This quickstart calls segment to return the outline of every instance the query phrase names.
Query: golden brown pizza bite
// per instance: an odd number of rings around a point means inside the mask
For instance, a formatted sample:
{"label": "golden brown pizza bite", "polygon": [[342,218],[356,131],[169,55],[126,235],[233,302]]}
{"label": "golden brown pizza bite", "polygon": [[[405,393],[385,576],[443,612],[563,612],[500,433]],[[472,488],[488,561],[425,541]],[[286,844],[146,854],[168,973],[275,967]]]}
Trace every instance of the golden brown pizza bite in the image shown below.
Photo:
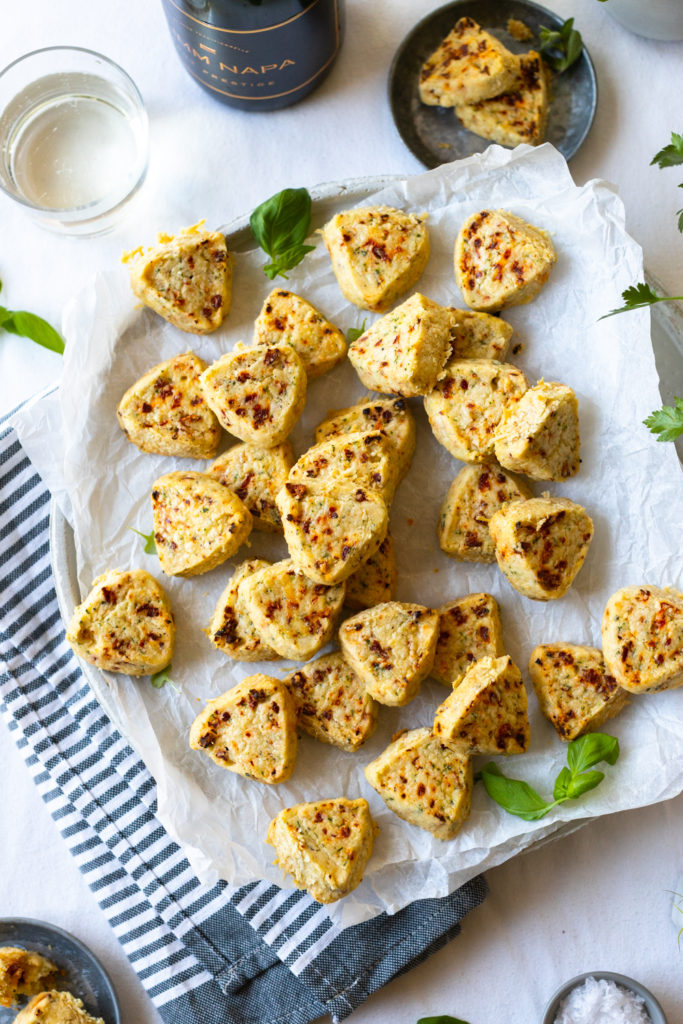
{"label": "golden brown pizza bite", "polygon": [[299,726],[316,739],[350,752],[356,751],[374,731],[377,725],[378,705],[366,691],[365,684],[340,653],[336,652],[319,658],[304,665],[285,679],[297,707]]}
{"label": "golden brown pizza bite", "polygon": [[51,961],[37,952],[15,947],[0,947],[0,1007],[12,1007],[23,997],[35,995],[44,990],[50,988],[55,984],[59,971],[58,967]]}
{"label": "golden brown pizza bite", "polygon": [[238,565],[230,581],[219,599],[216,609],[207,630],[207,635],[214,646],[235,660],[242,661],[258,661],[275,660],[280,657],[275,651],[262,642],[246,608],[244,596],[240,592],[241,585],[245,579],[270,565],[268,561],[256,558],[247,560]]}
{"label": "golden brown pizza bite", "polygon": [[431,676],[442,684],[452,687],[476,661],[484,657],[498,658],[504,654],[504,648],[498,604],[492,595],[485,593],[474,593],[448,603],[438,609],[439,616],[438,637]]}
{"label": "golden brown pizza bite", "polygon": [[453,359],[493,359],[501,362],[505,359],[513,332],[512,326],[498,316],[466,310],[450,308],[450,339]]}
{"label": "golden brown pizza bite", "polygon": [[566,643],[540,644],[533,650],[529,659],[529,673],[542,713],[551,723],[562,740],[571,741],[589,731],[597,729],[623,709],[628,701],[628,693],[618,685],[614,677],[607,672],[601,651],[589,646]]}
{"label": "golden brown pizza bite", "polygon": [[291,346],[285,344],[271,347],[241,348],[223,356],[204,371],[200,378],[203,394],[224,428],[243,441],[265,448],[275,447],[285,441],[303,411],[306,395],[306,374],[299,356]]}
{"label": "golden brown pizza bite", "polygon": [[350,209],[335,215],[322,229],[322,237],[331,259],[332,268],[343,295],[348,301],[361,308],[376,312],[386,312],[398,298],[412,287],[421,275],[429,257],[429,236],[425,226],[426,214],[417,215],[385,206]]}
{"label": "golden brown pizza bite", "polygon": [[151,493],[155,540],[161,568],[168,575],[192,576],[208,572],[236,553],[251,531],[252,518],[244,503],[223,484],[209,475],[190,471],[176,471],[157,478]]}
{"label": "golden brown pizza bite", "polygon": [[580,442],[577,398],[572,389],[563,384],[541,381],[524,393],[518,400],[507,404],[495,433],[494,448],[496,457],[502,466],[514,472],[524,473],[534,479],[560,481],[577,473],[580,466]]}
{"label": "golden brown pizza bite", "polygon": [[246,678],[230,690],[209,702],[191,726],[189,742],[191,748],[205,753],[218,765],[247,778],[269,784],[279,783],[289,778],[294,768],[297,750],[296,709],[288,689],[281,680],[260,673]]}
{"label": "golden brown pizza bite", "polygon": [[475,103],[457,102],[454,110],[464,127],[483,138],[507,147],[514,147],[520,144],[538,145],[544,140],[547,126],[549,103],[546,75],[540,55],[535,50],[517,57],[517,74],[513,82],[501,93]]}
{"label": "golden brown pizza bite", "polygon": [[315,436],[318,443],[344,434],[374,430],[380,430],[385,434],[394,453],[399,481],[404,477],[410,466],[416,443],[416,431],[414,418],[405,399],[401,398],[382,399],[377,396],[368,396],[366,400],[353,406],[334,412],[316,428]]}
{"label": "golden brown pizza bite", "polygon": [[502,92],[514,83],[518,67],[517,59],[492,35],[471,18],[462,16],[421,68],[419,82],[419,97],[424,104],[452,107],[459,103],[474,103]]}
{"label": "golden brown pizza bite", "polygon": [[285,289],[276,288],[268,296],[255,323],[254,346],[291,345],[299,356],[309,379],[313,379],[329,370],[345,358],[347,346],[341,330],[329,322],[305,299]]}
{"label": "golden brown pizza bite", "polygon": [[584,562],[593,534],[593,524],[585,509],[568,499],[544,496],[510,502],[493,515],[489,523],[489,530],[495,544],[496,559],[501,570],[514,588],[526,597],[543,601],[558,599],[566,593]]}
{"label": "golden brown pizza bite", "polygon": [[130,280],[133,291],[140,300],[172,324],[182,330],[197,334],[210,333],[220,326],[229,311],[231,305],[233,260],[222,234],[203,230],[200,224],[182,231],[176,236],[160,235],[158,244],[146,249],[140,248],[124,256],[124,261],[130,262]]}
{"label": "golden brown pizza bite", "polygon": [[397,570],[394,545],[389,530],[374,555],[361,564],[357,570],[347,579],[345,604],[350,608],[359,610],[369,608],[375,605],[390,601],[394,598],[397,579]]}
{"label": "golden brown pizza bite", "polygon": [[459,560],[490,562],[495,561],[495,546],[489,532],[488,523],[493,514],[508,501],[531,497],[531,492],[523,483],[492,462],[464,467],[453,481],[442,504],[437,529],[440,548],[448,555]]}
{"label": "golden brown pizza bite", "polygon": [[394,813],[411,824],[430,832],[437,838],[447,840],[455,837],[470,813],[473,782],[473,770],[470,756],[465,750],[444,741],[424,727],[400,734],[365,770],[366,779]]}
{"label": "golden brown pizza bite", "polygon": [[201,459],[214,457],[219,445],[221,430],[216,416],[207,405],[199,385],[199,377],[207,365],[193,353],[189,351],[155,366],[127,390],[118,406],[117,417],[120,426],[130,441],[144,452],[166,455]]}
{"label": "golden brown pizza bite", "polygon": [[245,602],[244,606],[262,641],[283,657],[304,662],[318,652],[331,638],[343,604],[346,585],[327,586],[312,581],[288,559],[274,564],[251,574],[241,585]]}
{"label": "golden brown pizza bite", "polygon": [[506,306],[524,304],[534,299],[545,283],[557,258],[552,243],[545,232],[527,223],[517,216],[504,210],[483,210],[467,218],[456,239],[454,258],[455,277],[466,304],[472,309],[485,312],[494,312]]}
{"label": "golden brown pizza bite", "polygon": [[467,462],[482,462],[492,460],[495,433],[507,404],[527,391],[528,384],[523,372],[510,364],[481,359],[458,359],[450,361],[433,391],[425,396],[424,404],[434,436],[454,457]]}
{"label": "golden brown pizza bite", "polygon": [[343,797],[300,804],[284,809],[271,821],[266,841],[276,848],[277,863],[291,875],[298,888],[307,890],[316,901],[325,904],[341,899],[358,886],[372,852],[376,827],[370,815],[368,804],[364,799],[350,800]]}
{"label": "golden brown pizza bite", "polygon": [[451,693],[436,711],[434,722],[434,734],[445,741],[455,743],[469,752],[492,755],[524,753],[528,748],[530,740],[527,696],[520,672],[507,655],[497,658],[484,657],[473,664],[455,685]]}
{"label": "golden brown pizza bite", "polygon": [[363,611],[345,621],[339,631],[339,636],[342,652],[355,671],[364,679],[368,693],[383,705],[404,706],[418,694],[422,682],[429,674],[433,664],[438,632],[438,613],[422,605],[391,601]]}
{"label": "golden brown pizza bite", "polygon": [[643,584],[624,587],[611,596],[604,611],[602,623],[602,649],[607,669],[623,688],[633,693],[651,692],[675,688],[683,684],[683,593],[672,588]]}
{"label": "golden brown pizza bite", "polygon": [[42,992],[34,996],[15,1018],[13,1024],[105,1024],[102,1018],[95,1018],[87,1012],[82,1001],[67,991],[50,990]]}
{"label": "golden brown pizza bite", "polygon": [[135,676],[153,674],[167,667],[172,659],[175,634],[175,625],[168,597],[159,583],[144,570],[109,570],[95,579],[89,594],[75,609],[66,634],[67,641],[80,657],[104,671],[120,672]]}
{"label": "golden brown pizza bite", "polygon": [[275,498],[286,481],[294,460],[292,449],[288,441],[270,448],[264,448],[246,443],[237,443],[212,463],[207,472],[225,485],[239,497],[251,514],[253,528],[267,532],[282,532],[282,524]]}
{"label": "golden brown pizza bite", "polygon": [[450,310],[436,303],[419,293],[415,294],[377,321],[349,346],[348,357],[366,388],[384,393],[397,394],[408,397],[428,394],[435,386],[451,353],[450,331],[452,318]]}

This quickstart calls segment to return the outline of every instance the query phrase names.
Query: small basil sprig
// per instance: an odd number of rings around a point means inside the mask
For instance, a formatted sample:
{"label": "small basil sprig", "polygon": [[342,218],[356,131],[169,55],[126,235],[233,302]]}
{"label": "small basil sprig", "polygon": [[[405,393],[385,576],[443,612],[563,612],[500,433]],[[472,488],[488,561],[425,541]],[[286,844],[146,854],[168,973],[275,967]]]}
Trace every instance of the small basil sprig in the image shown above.
{"label": "small basil sprig", "polygon": [[[683,134],[671,133],[671,143],[664,147],[655,155],[651,161],[651,165],[656,164],[662,169],[683,164]],[[683,208],[677,211],[678,221],[677,223],[679,232],[683,232]],[[678,187],[683,189],[683,182]]]}
{"label": "small basil sprig", "polygon": [[540,28],[539,33],[541,42],[539,48],[541,55],[554,71],[560,73],[566,70],[579,59],[583,47],[581,34],[574,27],[574,18],[572,17],[563,22],[559,30],[551,29],[544,26]]}
{"label": "small basil sprig", "polygon": [[622,292],[622,299],[626,302],[624,306],[614,309],[600,317],[600,320],[628,311],[644,308],[659,302],[675,301],[683,300],[683,296],[659,296],[646,282],[640,282],[637,284],[629,287]]}
{"label": "small basil sprig", "polygon": [[676,440],[683,432],[683,397],[674,397],[675,406],[664,406],[659,410],[653,411],[643,422],[653,434],[658,434],[657,441],[666,442]]}
{"label": "small basil sprig", "polygon": [[349,327],[346,334],[346,339],[349,345],[351,344],[366,332],[366,321],[364,318],[362,325],[359,327]]}
{"label": "small basil sprig", "polygon": [[277,274],[287,278],[286,272],[299,264],[306,254],[316,247],[302,244],[309,233],[311,214],[311,198],[305,187],[296,189],[284,189],[261,204],[252,212],[250,219],[251,231],[260,246],[273,261],[264,265],[264,271],[271,281]]}
{"label": "small basil sprig", "polygon": [[[12,311],[0,305],[0,329],[19,336],[26,337],[45,348],[60,354],[64,352],[64,341],[55,329],[42,318],[29,312],[21,311]],[[0,282],[0,292],[2,289],[2,282]]]}
{"label": "small basil sprig", "polygon": [[135,533],[145,541],[144,550],[145,553],[151,555],[157,555],[158,553],[156,545],[154,531],[150,532],[149,534],[145,534],[135,528],[129,527],[130,530]]}
{"label": "small basil sprig", "polygon": [[554,807],[570,799],[575,799],[599,785],[605,776],[603,772],[589,770],[602,761],[614,766],[619,754],[619,743],[615,737],[596,732],[587,734],[569,743],[567,751],[567,766],[562,768],[555,781],[552,801],[547,802],[526,782],[505,776],[494,762],[487,763],[481,770],[481,778],[490,797],[506,811],[527,821],[540,820]]}
{"label": "small basil sprig", "polygon": [[170,663],[167,667],[150,676],[150,681],[153,687],[160,689],[164,687],[167,683],[179,692],[179,688],[176,686],[171,678],[172,666]]}

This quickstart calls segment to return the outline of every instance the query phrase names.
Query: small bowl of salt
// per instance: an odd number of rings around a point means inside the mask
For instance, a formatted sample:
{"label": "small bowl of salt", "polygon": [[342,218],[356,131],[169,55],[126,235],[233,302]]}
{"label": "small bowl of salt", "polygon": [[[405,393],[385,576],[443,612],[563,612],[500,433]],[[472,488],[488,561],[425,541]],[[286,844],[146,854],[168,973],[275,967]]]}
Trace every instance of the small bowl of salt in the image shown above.
{"label": "small bowl of salt", "polygon": [[542,1024],[668,1024],[662,1008],[652,993],[635,980],[616,973],[599,971],[582,974],[566,982],[552,997],[546,1009]]}

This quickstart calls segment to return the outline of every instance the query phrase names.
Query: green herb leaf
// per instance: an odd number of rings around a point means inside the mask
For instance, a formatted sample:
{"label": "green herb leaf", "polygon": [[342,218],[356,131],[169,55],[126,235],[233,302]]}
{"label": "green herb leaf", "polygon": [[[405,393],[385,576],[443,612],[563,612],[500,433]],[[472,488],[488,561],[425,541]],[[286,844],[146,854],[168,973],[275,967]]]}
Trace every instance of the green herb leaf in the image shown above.
{"label": "green herb leaf", "polygon": [[538,820],[544,816],[554,805],[545,802],[541,796],[525,781],[505,777],[496,764],[491,762],[481,768],[483,782],[489,796],[505,810],[528,821]]}
{"label": "green herb leaf", "polygon": [[285,271],[297,265],[314,246],[304,246],[303,243],[309,232],[311,216],[311,198],[305,187],[296,189],[285,189],[266,200],[253,211],[250,218],[250,227],[256,240],[272,261],[264,266],[264,271],[272,279],[278,274],[286,277]]}
{"label": "green herb leaf", "polygon": [[145,540],[144,551],[147,554],[152,555],[156,555],[158,554],[153,530],[150,534],[145,534],[135,528],[129,527],[130,530]]}
{"label": "green herb leaf", "polygon": [[655,155],[651,161],[651,165],[656,164],[662,169],[678,165],[683,164],[683,134],[671,133],[671,143],[663,148]]}
{"label": "green herb leaf", "polygon": [[674,397],[675,406],[664,406],[659,410],[653,412],[642,422],[649,428],[652,433],[659,434],[658,441],[673,441],[683,433],[683,398]]}
{"label": "green herb leaf", "polygon": [[172,670],[172,666],[170,663],[167,667],[150,676],[150,682],[155,688],[162,689],[167,683],[174,686],[173,682],[170,676]]}
{"label": "green herb leaf", "polygon": [[572,779],[571,773],[568,767],[563,767],[557,777],[555,783],[553,793],[554,800],[561,801],[567,799],[568,793]]}
{"label": "green herb leaf", "polygon": [[599,771],[589,771],[582,774],[576,778],[571,780],[566,793],[566,799],[577,799],[584,793],[598,786],[604,777],[604,773]]}
{"label": "green herb leaf", "polygon": [[582,50],[582,38],[578,30],[573,28],[574,18],[569,18],[562,25],[559,30],[550,29],[544,26],[540,28],[539,33],[541,42],[539,49],[543,58],[555,72],[561,73],[573,65],[580,57]]}
{"label": "green herb leaf", "polygon": [[366,319],[364,319],[360,328],[356,327],[351,327],[347,329],[346,338],[348,344],[352,344],[356,340],[365,333],[366,327]]}
{"label": "green herb leaf", "polygon": [[570,771],[575,776],[601,762],[605,761],[611,765],[615,764],[620,752],[618,738],[598,732],[592,732],[584,735],[570,742],[568,746],[567,760]]}
{"label": "green herb leaf", "polygon": [[599,318],[601,320],[620,313],[642,308],[660,302],[682,300],[683,296],[660,296],[648,285],[644,281],[628,288],[622,292],[622,297],[625,302],[624,306],[610,311]]}
{"label": "green herb leaf", "polygon": [[[677,224],[679,232],[683,233],[683,208],[677,211],[678,220]],[[682,185],[678,187],[683,187],[683,183]]]}
{"label": "green herb leaf", "polygon": [[4,307],[0,307],[0,327],[9,333],[28,338],[43,347],[60,354],[64,352],[64,343],[62,338],[52,326],[39,316],[25,311],[10,311]]}
{"label": "green herb leaf", "polygon": [[433,1016],[421,1018],[417,1021],[417,1024],[468,1024],[464,1020],[447,1015],[442,1015],[438,1016]]}

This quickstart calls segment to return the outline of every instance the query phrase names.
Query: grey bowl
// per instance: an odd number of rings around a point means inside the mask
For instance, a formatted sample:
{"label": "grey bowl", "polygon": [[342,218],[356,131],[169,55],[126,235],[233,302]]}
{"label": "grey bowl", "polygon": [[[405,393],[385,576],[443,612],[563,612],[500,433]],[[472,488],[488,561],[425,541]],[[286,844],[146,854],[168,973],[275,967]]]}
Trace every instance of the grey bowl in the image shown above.
{"label": "grey bowl", "polygon": [[562,985],[553,995],[547,1006],[541,1024],[554,1024],[554,1020],[562,1000],[568,995],[570,991],[584,983],[587,978],[592,977],[598,980],[612,981],[619,986],[625,989],[629,989],[642,998],[653,1024],[667,1024],[667,1020],[661,1006],[653,994],[641,984],[635,980],[617,973],[606,971],[588,971],[571,979]]}
{"label": "grey bowl", "polygon": [[[83,1001],[85,1008],[90,1014],[103,1019],[106,1024],[121,1024],[121,1014],[115,991],[106,970],[89,949],[72,935],[61,929],[42,921],[20,918],[0,919],[0,946],[14,946],[38,952],[53,961],[61,969],[56,988],[69,991]],[[17,1007],[6,1009],[0,1006],[0,1024],[13,1021],[17,1012]]]}

